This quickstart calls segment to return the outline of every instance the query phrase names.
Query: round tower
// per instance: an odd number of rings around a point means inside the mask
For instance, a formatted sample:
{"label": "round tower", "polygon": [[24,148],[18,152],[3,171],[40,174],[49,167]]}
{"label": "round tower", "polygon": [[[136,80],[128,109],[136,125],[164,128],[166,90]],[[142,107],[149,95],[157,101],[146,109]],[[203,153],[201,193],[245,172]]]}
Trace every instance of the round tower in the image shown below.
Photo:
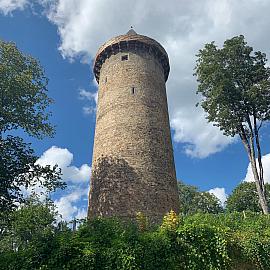
{"label": "round tower", "polygon": [[94,61],[94,74],[99,85],[95,135],[92,165],[92,172],[89,199],[88,218],[99,216],[135,217],[137,212],[141,212],[153,220],[160,220],[169,210],[179,211],[179,202],[169,122],[165,82],[169,73],[169,61],[167,53],[158,42],[148,37],[137,34],[132,28],[127,34],[115,37],[110,40],[100,47]]}

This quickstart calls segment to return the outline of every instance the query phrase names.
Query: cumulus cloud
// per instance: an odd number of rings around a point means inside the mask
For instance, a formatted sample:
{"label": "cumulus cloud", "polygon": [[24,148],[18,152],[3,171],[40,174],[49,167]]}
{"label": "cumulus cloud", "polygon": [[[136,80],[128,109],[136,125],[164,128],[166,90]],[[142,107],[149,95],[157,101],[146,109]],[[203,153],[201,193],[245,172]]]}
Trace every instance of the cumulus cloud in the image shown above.
{"label": "cumulus cloud", "polygon": [[51,147],[51,148],[45,151],[37,161],[37,164],[44,166],[49,165],[53,166],[57,164],[61,169],[63,175],[63,179],[68,182],[78,183],[83,182],[89,182],[91,171],[91,167],[86,164],[84,164],[79,167],[78,167],[71,165],[71,164],[73,160],[73,155],[69,150],[65,148],[61,148],[54,146]]}
{"label": "cumulus cloud", "polygon": [[69,221],[75,218],[81,219],[86,217],[86,209],[82,204],[82,200],[87,198],[88,194],[88,187],[86,188],[87,187],[82,188],[81,186],[74,186],[76,187],[72,187],[72,191],[58,199],[57,198],[54,202],[60,215],[61,215],[61,218],[67,221]]}
{"label": "cumulus cloud", "polygon": [[0,13],[3,13],[5,15],[10,14],[15,10],[17,9],[22,10],[29,4],[29,1],[27,0],[0,0]]}
{"label": "cumulus cloud", "polygon": [[[161,42],[169,54],[171,65],[171,73],[167,85],[171,124],[174,131],[174,142],[183,143],[186,154],[202,158],[224,149],[228,144],[232,143],[233,139],[224,137],[218,128],[214,127],[205,120],[203,110],[194,106],[199,98],[195,93],[196,89],[196,81],[192,74],[198,50],[206,43],[215,39],[219,45],[226,39],[235,35],[244,34],[252,45],[261,49],[267,49],[266,45],[268,37],[264,34],[267,30],[270,20],[268,13],[270,6],[269,1],[255,0],[247,1],[215,0],[201,1],[181,1],[173,0],[165,7],[164,2],[153,0],[145,1],[139,0],[134,3],[118,0],[113,2],[102,0],[94,0],[90,2],[86,0],[61,0],[48,11],[50,21],[57,25],[61,39],[60,51],[64,57],[75,58],[82,55],[93,58],[99,46],[113,36],[125,33],[132,24],[138,33],[150,36]],[[84,110],[89,113],[89,108]]]}
{"label": "cumulus cloud", "polygon": [[[50,0],[38,0],[45,8],[48,19],[57,26],[60,37],[60,44],[59,49],[62,55],[70,59],[78,58],[84,62],[93,59],[99,46],[113,36],[125,33],[132,24],[138,33],[147,35],[159,41],[165,48],[169,55],[171,67],[167,88],[171,126],[174,131],[173,141],[182,144],[186,154],[195,157],[203,158],[222,150],[235,140],[223,136],[219,129],[208,123],[201,108],[195,106],[199,99],[196,93],[197,83],[193,75],[197,52],[206,43],[215,40],[220,46],[227,38],[244,33],[249,44],[258,49],[268,53],[269,35],[266,35],[270,24],[270,18],[269,14],[270,2],[266,0],[237,1],[229,0],[207,0],[203,1],[189,0],[171,0],[169,5],[160,0],[138,0],[134,2],[122,0],[111,1],[103,0],[60,0],[56,1]],[[84,106],[84,113],[93,113],[93,106]]]}
{"label": "cumulus cloud", "polygon": [[[265,155],[262,158],[262,162],[264,170],[264,179],[265,183],[270,183],[270,153]],[[252,170],[250,162],[247,169],[246,175],[243,181],[252,182],[254,181]]]}
{"label": "cumulus cloud", "polygon": [[[62,179],[68,183],[68,187],[63,191],[59,191],[52,196],[57,198],[54,201],[58,211],[61,216],[60,220],[64,220],[69,221],[74,218],[82,219],[86,217],[86,213],[90,181],[91,168],[86,164],[81,165],[80,167],[72,166],[71,164],[73,160],[73,154],[69,150],[65,148],[61,148],[54,146],[44,152],[41,156],[36,163],[42,166],[48,165],[53,166],[57,164],[61,169],[63,174]],[[47,198],[46,189],[43,187],[37,184],[26,189],[22,186],[21,188],[25,196],[27,197],[31,194],[37,194],[40,200],[42,201]]]}
{"label": "cumulus cloud", "polygon": [[221,188],[217,187],[216,188],[210,189],[208,192],[216,196],[220,201],[222,205],[223,206],[224,206],[226,199],[227,201],[227,196],[228,196],[225,191],[225,188]]}
{"label": "cumulus cloud", "polygon": [[[87,200],[89,189],[89,184],[91,169],[86,163],[78,167],[71,165],[73,160],[73,155],[68,149],[64,148],[60,148],[56,146],[52,146],[52,147],[45,151],[36,162],[42,166],[48,165],[53,166],[56,164],[61,168],[63,174],[62,179],[69,183],[67,190],[65,190],[60,194],[60,198],[56,199],[54,202],[60,215],[62,216],[62,219],[69,221],[74,218],[82,218],[86,217]],[[37,187],[33,187],[34,191],[40,194],[43,190]]]}
{"label": "cumulus cloud", "polygon": [[184,143],[184,150],[186,154],[192,157],[203,158],[220,151],[224,149],[227,145],[236,139],[231,137],[222,136],[218,128],[206,122],[203,112],[199,113],[196,113],[195,108],[191,108],[184,110],[179,110],[176,112],[171,120],[171,127],[175,130],[173,137],[174,141]]}

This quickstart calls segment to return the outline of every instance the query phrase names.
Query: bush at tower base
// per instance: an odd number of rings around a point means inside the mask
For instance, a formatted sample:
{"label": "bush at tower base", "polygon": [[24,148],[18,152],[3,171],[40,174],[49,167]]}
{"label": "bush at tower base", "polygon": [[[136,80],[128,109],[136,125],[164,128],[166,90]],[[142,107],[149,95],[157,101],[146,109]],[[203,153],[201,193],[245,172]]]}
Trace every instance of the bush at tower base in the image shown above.
{"label": "bush at tower base", "polygon": [[[145,269],[149,270],[164,269],[203,270],[237,269],[241,270],[270,269],[270,221],[268,216],[253,213],[211,214],[198,214],[190,216],[178,217],[172,212],[165,216],[161,226],[151,229],[140,213],[137,224],[122,222],[116,219],[96,219],[81,225],[78,230],[73,232],[66,226],[53,226],[39,219],[40,224],[35,224],[29,220],[34,219],[43,211],[34,211],[32,206],[32,216],[28,214],[26,209],[12,219],[8,229],[2,234],[0,242],[0,269],[96,269],[113,269],[134,270]],[[24,218],[24,222],[19,220]],[[48,212],[46,216],[48,220]]]}

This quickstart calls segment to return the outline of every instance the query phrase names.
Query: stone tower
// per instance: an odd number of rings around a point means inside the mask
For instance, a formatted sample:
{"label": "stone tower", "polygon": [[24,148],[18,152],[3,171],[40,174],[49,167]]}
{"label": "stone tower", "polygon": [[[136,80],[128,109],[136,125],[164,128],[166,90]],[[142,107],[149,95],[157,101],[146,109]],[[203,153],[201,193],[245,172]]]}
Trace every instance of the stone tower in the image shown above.
{"label": "stone tower", "polygon": [[115,37],[110,40],[100,47],[94,61],[94,74],[99,85],[94,146],[92,165],[92,173],[89,199],[88,218],[99,216],[135,217],[137,212],[142,212],[152,220],[159,220],[170,210],[179,211],[179,203],[168,113],[165,83],[168,77],[170,67],[167,53],[158,42],[148,37],[137,34],[132,28],[127,34]]}

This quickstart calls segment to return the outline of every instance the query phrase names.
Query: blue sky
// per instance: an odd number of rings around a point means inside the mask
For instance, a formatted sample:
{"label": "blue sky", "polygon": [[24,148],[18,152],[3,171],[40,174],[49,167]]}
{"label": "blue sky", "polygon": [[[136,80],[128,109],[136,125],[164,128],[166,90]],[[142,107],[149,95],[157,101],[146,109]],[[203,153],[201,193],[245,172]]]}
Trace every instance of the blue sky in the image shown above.
{"label": "blue sky", "polygon": [[[92,60],[99,46],[111,37],[127,32],[132,24],[138,33],[152,37],[159,41],[168,52],[171,64],[171,72],[167,85],[167,89],[177,177],[186,183],[194,185],[205,191],[217,188],[214,193],[222,199],[242,180],[251,173],[247,171],[249,163],[243,147],[237,138],[232,139],[224,137],[219,130],[204,120],[204,112],[194,106],[199,98],[196,94],[196,80],[192,75],[195,62],[195,54],[208,42],[215,40],[220,46],[225,39],[244,33],[249,44],[269,54],[269,39],[267,35],[270,24],[268,13],[270,6],[269,1],[225,1],[174,1],[164,9],[163,1],[138,1],[133,5],[122,0],[112,1],[61,0],[57,1],[45,0],[36,1],[20,0],[0,0],[0,39],[15,42],[20,50],[39,59],[49,80],[49,94],[56,102],[50,107],[53,114],[51,122],[56,125],[56,134],[54,138],[48,138],[41,141],[23,135],[26,140],[32,143],[37,155],[41,156],[40,163],[60,163],[64,172],[64,177],[68,184],[68,189],[54,197],[60,211],[67,220],[75,216],[84,217],[87,206],[87,195],[94,137],[95,115],[95,94],[97,89],[92,72]],[[269,131],[266,127],[263,131],[262,140],[264,159],[266,166],[266,179],[270,173],[269,140]]]}

